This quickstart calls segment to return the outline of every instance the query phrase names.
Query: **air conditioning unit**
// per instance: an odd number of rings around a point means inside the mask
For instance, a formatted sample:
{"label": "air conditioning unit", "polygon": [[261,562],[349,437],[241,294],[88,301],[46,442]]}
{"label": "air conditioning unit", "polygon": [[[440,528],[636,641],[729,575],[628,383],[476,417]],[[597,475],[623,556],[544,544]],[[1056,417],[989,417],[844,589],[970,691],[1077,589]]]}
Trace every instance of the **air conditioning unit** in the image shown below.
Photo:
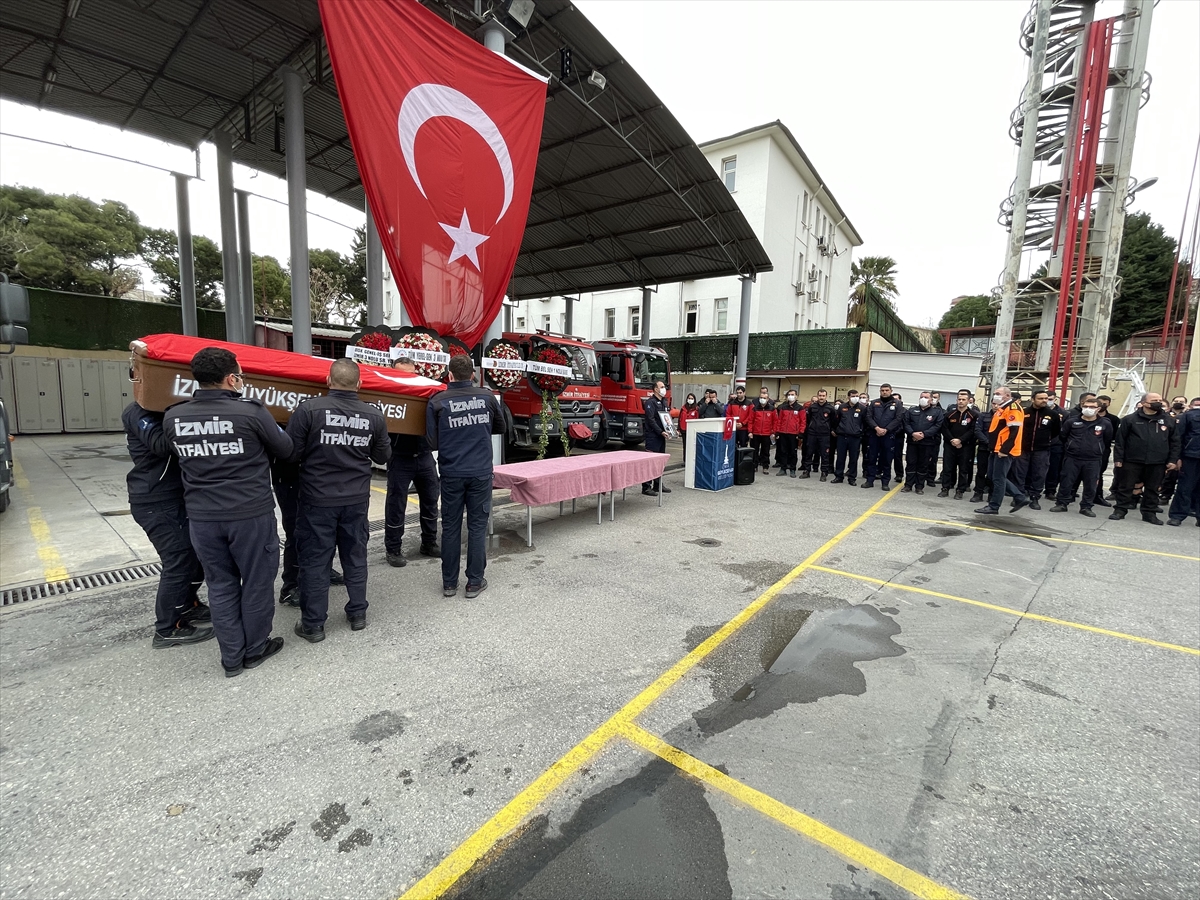
{"label": "air conditioning unit", "polygon": [[819,274],[817,269],[814,264],[814,266],[812,266],[808,275],[808,282],[812,283],[819,281]]}
{"label": "air conditioning unit", "polygon": [[801,284],[793,284],[796,296],[800,297],[805,295],[806,291],[805,287]]}
{"label": "air conditioning unit", "polygon": [[810,303],[815,303],[820,302],[820,296],[818,291],[809,291],[807,293],[808,299]]}

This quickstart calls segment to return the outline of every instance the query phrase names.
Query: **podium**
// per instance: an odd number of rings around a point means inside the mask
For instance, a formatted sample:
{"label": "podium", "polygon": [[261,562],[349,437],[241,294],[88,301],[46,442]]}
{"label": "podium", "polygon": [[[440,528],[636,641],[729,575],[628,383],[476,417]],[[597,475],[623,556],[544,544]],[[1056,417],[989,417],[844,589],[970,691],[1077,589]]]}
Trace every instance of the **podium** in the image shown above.
{"label": "podium", "polygon": [[725,418],[689,419],[685,433],[687,456],[684,481],[685,488],[709,491],[719,491],[733,486],[736,457],[736,438],[733,434],[726,440],[724,436]]}

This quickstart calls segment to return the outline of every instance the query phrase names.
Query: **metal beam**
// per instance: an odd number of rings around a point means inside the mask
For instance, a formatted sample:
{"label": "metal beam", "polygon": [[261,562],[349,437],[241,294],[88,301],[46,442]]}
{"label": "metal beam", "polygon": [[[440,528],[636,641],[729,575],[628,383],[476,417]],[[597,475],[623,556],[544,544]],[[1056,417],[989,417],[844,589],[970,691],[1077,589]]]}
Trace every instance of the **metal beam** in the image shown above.
{"label": "metal beam", "polygon": [[236,190],[236,200],[238,223],[239,247],[238,251],[243,321],[243,335],[247,344],[255,344],[253,266],[248,209],[248,193],[243,190]]}
{"label": "metal beam", "polygon": [[308,356],[312,355],[311,318],[306,203],[306,165],[304,139],[304,89],[300,75],[291,67],[285,67],[279,71],[284,84],[285,148],[287,175],[290,246],[291,304],[294,352]]}
{"label": "metal beam", "polygon": [[222,266],[225,307],[226,340],[235,343],[245,343],[244,328],[244,317],[241,306],[236,213],[232,171],[232,138],[227,132],[218,132],[214,137],[217,153],[217,175],[220,213]]}
{"label": "metal beam", "polygon": [[193,248],[190,218],[189,176],[179,173],[174,173],[177,208],[177,232],[179,263],[179,276],[183,335],[198,337],[198,320]]}
{"label": "metal beam", "polygon": [[140,109],[174,58],[193,30],[207,13],[215,0],[204,0],[188,24],[184,26],[178,39],[168,52],[162,63],[150,78],[142,94],[133,105],[125,119],[120,126],[122,130],[128,127],[132,119]]}
{"label": "metal beam", "polygon": [[382,260],[383,256],[380,236],[368,200],[365,204],[366,226],[365,244],[366,266],[367,309],[367,325],[372,326],[380,326],[384,324],[382,271]]}
{"label": "metal beam", "polygon": [[735,388],[740,386],[745,388],[748,356],[752,279],[743,275],[740,279],[741,284],[739,326],[737,345],[737,354],[735,364]]}
{"label": "metal beam", "polygon": [[641,322],[640,345],[648,347],[650,344],[650,319],[652,311],[652,290],[648,287],[643,287],[642,292]]}

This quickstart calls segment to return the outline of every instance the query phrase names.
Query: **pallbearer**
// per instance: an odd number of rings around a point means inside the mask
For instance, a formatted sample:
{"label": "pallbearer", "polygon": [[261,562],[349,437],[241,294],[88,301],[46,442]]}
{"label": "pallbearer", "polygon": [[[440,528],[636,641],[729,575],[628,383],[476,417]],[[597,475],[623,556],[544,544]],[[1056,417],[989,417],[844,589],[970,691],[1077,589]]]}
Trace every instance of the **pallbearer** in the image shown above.
{"label": "pallbearer", "polygon": [[236,356],[225,348],[207,347],[195,354],[190,367],[198,387],[191,399],[168,409],[162,426],[181,467],[192,542],[204,569],[212,620],[227,678],[257,666],[282,648],[284,639],[270,636],[274,611],[273,586],[279,564],[279,544],[269,461],[292,456],[293,444],[260,402],[240,399],[245,382]]}
{"label": "pallbearer", "polygon": [[333,361],[328,378],[329,394],[302,401],[289,421],[287,431],[295,445],[300,464],[300,502],[296,530],[300,564],[302,618],[294,627],[297,635],[313,643],[323,640],[329,600],[329,571],[335,549],[340,557],[349,600],[344,609],[353,631],[366,628],[366,610],[368,514],[372,462],[385,466],[392,455],[385,417],[377,408],[360,400],[357,393],[361,385],[359,365],[346,358]]}

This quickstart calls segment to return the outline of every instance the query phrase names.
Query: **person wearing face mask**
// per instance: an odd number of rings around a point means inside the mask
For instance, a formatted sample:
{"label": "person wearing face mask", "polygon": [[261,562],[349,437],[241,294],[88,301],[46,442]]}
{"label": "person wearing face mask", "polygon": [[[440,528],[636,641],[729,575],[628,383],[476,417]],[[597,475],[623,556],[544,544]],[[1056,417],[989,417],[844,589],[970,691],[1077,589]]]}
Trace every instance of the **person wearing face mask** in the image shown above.
{"label": "person wearing face mask", "polygon": [[1032,401],[1025,411],[1025,423],[1022,433],[1023,444],[1021,456],[1015,460],[1012,469],[1012,481],[1025,489],[1031,499],[1030,509],[1041,510],[1038,500],[1046,486],[1046,474],[1049,466],[1051,445],[1058,442],[1061,425],[1061,418],[1056,410],[1050,407],[1046,391],[1039,390],[1034,392]]}
{"label": "person wearing face mask", "polygon": [[1157,514],[1160,510],[1158,492],[1165,472],[1174,470],[1180,457],[1180,440],[1175,419],[1165,413],[1161,395],[1152,392],[1144,395],[1138,409],[1121,420],[1113,446],[1114,465],[1117,470],[1117,493],[1116,506],[1109,520],[1122,520],[1135,505],[1133,490],[1135,484],[1143,484],[1140,505],[1143,521],[1156,525],[1164,524]]}
{"label": "person wearing face mask", "polygon": [[951,487],[955,490],[954,499],[961,500],[971,482],[972,466],[975,451],[974,430],[978,413],[970,406],[968,390],[958,390],[956,404],[947,414],[943,423],[944,454],[942,470],[941,489],[937,496],[941,498],[948,497]]}
{"label": "person wearing face mask", "polygon": [[945,416],[946,411],[942,405],[940,392],[932,390],[930,398],[930,409],[939,419],[939,427],[937,432],[931,437],[926,438],[930,443],[926,461],[925,484],[934,486],[937,482],[937,472],[938,462],[940,458],[943,439]]}
{"label": "person wearing face mask", "polygon": [[726,415],[737,416],[736,444],[738,448],[749,446],[750,440],[749,423],[754,403],[747,396],[744,386],[738,385],[726,408]]}
{"label": "person wearing face mask", "polygon": [[[1060,478],[1064,446],[1062,440],[1053,440],[1050,444],[1046,476],[1044,486],[1045,495],[1047,499],[1054,498]],[[1060,431],[1062,419],[1065,419],[1066,411],[1060,406],[1058,395],[1054,392],[1049,392],[1047,399],[1047,404],[1050,409],[1056,411],[1060,418]]]}
{"label": "person wearing face mask", "polygon": [[820,467],[820,481],[825,482],[832,471],[831,454],[831,443],[835,419],[834,406],[828,402],[828,393],[824,388],[817,392],[817,399],[807,410],[807,423],[803,469],[799,478],[809,478],[811,472]]}
{"label": "person wearing face mask", "polygon": [[837,413],[836,432],[836,451],[833,484],[839,484],[848,479],[849,485],[855,485],[858,472],[858,461],[866,423],[864,405],[858,401],[862,399],[857,394],[840,407]]}
{"label": "person wearing face mask", "polygon": [[1111,419],[1098,416],[1098,403],[1093,394],[1080,402],[1080,415],[1069,415],[1062,424],[1059,443],[1064,447],[1062,474],[1051,512],[1066,512],[1077,491],[1082,487],[1079,512],[1086,517],[1094,518],[1095,485],[1098,480],[1101,460],[1108,451],[1114,437]]}
{"label": "person wearing face mask", "polygon": [[990,430],[991,420],[997,405],[993,402],[988,405],[986,409],[979,410],[974,426],[975,458],[975,476],[973,493],[969,502],[974,503],[982,502],[985,495],[989,495],[992,489],[991,472],[991,460],[993,456],[990,443]]}
{"label": "person wearing face mask", "polygon": [[987,506],[974,510],[979,515],[997,515],[1006,493],[1014,497],[1010,512],[1014,513],[1028,505],[1031,499],[1008,477],[1014,460],[1021,455],[1023,442],[1024,412],[1008,387],[1000,386],[992,395],[994,409],[989,428],[989,446],[992,454],[991,463],[992,490]]}
{"label": "person wearing face mask", "polygon": [[779,405],[775,412],[776,443],[779,468],[778,476],[788,475],[793,478],[797,477],[798,447],[801,435],[805,432],[807,419],[805,407],[798,402],[796,389],[789,389],[786,395],[786,400]]}
{"label": "person wearing face mask", "polygon": [[929,467],[928,455],[936,449],[932,439],[939,432],[942,416],[933,409],[930,391],[922,391],[919,397],[917,405],[909,409],[904,415],[904,428],[907,438],[907,457],[908,467],[902,492],[914,492],[922,494]]}
{"label": "person wearing face mask", "polygon": [[[1159,492],[1160,496],[1160,502],[1163,507],[1169,507],[1177,485],[1180,471],[1177,467],[1175,470],[1169,471],[1165,474],[1162,485]],[[1187,402],[1186,397],[1178,396],[1172,398],[1167,410],[1168,414],[1177,421],[1186,412]]]}
{"label": "person wearing face mask", "polygon": [[206,575],[211,619],[226,677],[240,676],[244,668],[255,668],[283,648],[283,638],[271,636],[274,611],[273,585],[279,566],[279,545],[270,464],[271,458],[290,459],[294,451],[293,442],[259,401],[239,399],[245,383],[237,357],[226,348],[206,347],[193,356],[191,370],[198,387],[191,399],[171,407],[164,415],[163,428],[179,461],[192,542]]}
{"label": "person wearing face mask", "polygon": [[753,447],[757,464],[765,474],[769,474],[771,439],[775,431],[775,405],[769,395],[769,390],[765,386],[760,389],[759,397],[751,407],[749,427],[751,446]]}
{"label": "person wearing face mask", "polygon": [[1168,525],[1179,526],[1189,514],[1196,518],[1196,525],[1200,528],[1200,398],[1193,398],[1189,408],[1176,419],[1180,443],[1180,455],[1178,459],[1180,470],[1178,485],[1168,513]]}
{"label": "person wearing face mask", "polygon": [[[667,435],[661,414],[665,413],[669,416],[669,407],[666,401],[666,387],[663,381],[659,380],[655,382],[652,395],[643,401],[645,420],[645,435],[646,451],[667,454],[666,443]],[[642,493],[648,495],[656,495],[659,489],[665,494],[672,491],[661,483],[661,478],[643,483]]]}
{"label": "person wearing face mask", "polygon": [[[1104,473],[1109,469],[1111,450],[1102,457],[1100,477],[1098,481],[1096,505],[1111,507],[1115,496],[1117,475],[1114,473],[1110,488],[1110,493],[1105,498],[1104,479]],[[1096,397],[1099,405],[1098,418],[1109,418],[1113,427],[1114,439],[1120,427],[1120,420],[1115,413],[1110,412],[1111,397],[1103,394]]]}
{"label": "person wearing face mask", "polygon": [[881,483],[881,488],[885,491],[889,489],[892,462],[896,452],[897,435],[903,430],[903,410],[898,399],[894,397],[891,385],[885,383],[880,386],[880,396],[867,404],[865,417],[868,437],[868,451],[864,465],[864,489],[872,488],[877,477]]}
{"label": "person wearing face mask", "polygon": [[687,445],[686,434],[688,421],[699,418],[700,414],[700,409],[696,397],[694,393],[688,393],[684,403],[679,412],[678,425],[681,438],[683,442],[683,460],[686,466]]}

